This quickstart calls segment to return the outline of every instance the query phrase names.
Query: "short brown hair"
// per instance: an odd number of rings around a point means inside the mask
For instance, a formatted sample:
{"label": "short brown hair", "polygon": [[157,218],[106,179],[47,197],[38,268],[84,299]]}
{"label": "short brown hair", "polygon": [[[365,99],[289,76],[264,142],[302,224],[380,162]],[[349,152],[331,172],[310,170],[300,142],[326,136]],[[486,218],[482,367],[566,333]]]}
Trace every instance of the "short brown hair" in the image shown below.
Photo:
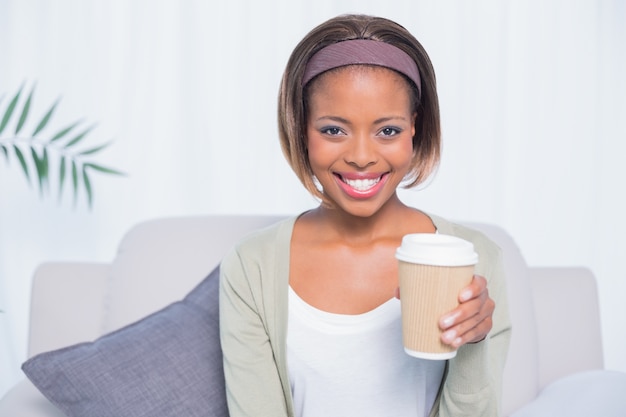
{"label": "short brown hair", "polygon": [[394,45],[408,54],[417,64],[421,80],[421,95],[412,81],[408,81],[412,87],[411,92],[416,112],[415,133],[413,140],[414,155],[411,169],[407,175],[405,187],[417,186],[428,178],[439,162],[441,138],[439,108],[434,69],[426,51],[413,35],[402,26],[388,19],[363,15],[340,15],[321,24],[309,32],[294,49],[289,59],[281,81],[278,104],[278,119],[280,143],[285,157],[300,180],[308,191],[324,201],[324,196],[316,187],[313,174],[308,157],[306,133],[307,125],[307,87],[301,83],[306,66],[310,58],[321,49],[333,43],[356,39],[367,39],[385,42]]}

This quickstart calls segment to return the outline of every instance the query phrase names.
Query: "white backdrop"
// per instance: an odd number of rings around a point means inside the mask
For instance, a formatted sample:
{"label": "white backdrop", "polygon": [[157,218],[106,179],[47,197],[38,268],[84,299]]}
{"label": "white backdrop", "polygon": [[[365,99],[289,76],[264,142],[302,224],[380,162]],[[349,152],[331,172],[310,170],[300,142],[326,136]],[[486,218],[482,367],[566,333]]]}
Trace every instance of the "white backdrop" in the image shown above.
{"label": "white backdrop", "polygon": [[290,51],[308,30],[327,18],[348,11],[389,16],[409,28],[428,49],[437,71],[443,121],[444,151],[441,169],[427,189],[402,193],[402,198],[420,208],[454,219],[496,223],[507,229],[515,238],[530,265],[584,265],[598,275],[606,367],[626,371],[625,274],[622,265],[626,231],[624,192],[626,141],[626,3],[619,0],[504,1],[344,0],[236,0],[225,2],[146,0],[127,1],[41,0],[0,0],[0,116],[21,84],[28,93],[36,82],[29,131],[55,100],[63,97],[51,122],[56,130],[78,119],[99,123],[88,139],[92,145],[113,139],[115,143],[96,157],[97,161],[129,173],[123,178],[93,175],[94,209],[88,210],[82,196],[74,209],[70,198],[39,198],[35,187],[28,186],[15,159],[8,165],[0,153],[0,311],[0,395],[21,376],[18,365],[25,359],[30,279],[38,263],[49,260],[110,261],[124,232],[137,222],[156,217],[222,213],[294,214],[316,204],[303,189],[282,158],[277,140],[275,108],[279,78]]}

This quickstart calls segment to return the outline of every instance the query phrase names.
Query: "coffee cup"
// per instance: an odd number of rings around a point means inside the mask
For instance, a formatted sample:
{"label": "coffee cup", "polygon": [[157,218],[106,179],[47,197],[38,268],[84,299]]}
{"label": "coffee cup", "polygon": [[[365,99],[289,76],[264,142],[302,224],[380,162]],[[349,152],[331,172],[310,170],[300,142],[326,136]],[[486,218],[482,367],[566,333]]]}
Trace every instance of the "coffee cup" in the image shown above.
{"label": "coffee cup", "polygon": [[450,359],[456,355],[456,348],[441,342],[442,331],[439,326],[439,321],[442,315],[451,311],[458,306],[459,292],[471,282],[474,274],[474,267],[478,260],[473,244],[459,237],[437,233],[415,233],[404,236],[400,247],[396,249],[401,304],[403,341],[405,352],[412,356],[424,359],[441,360]]}

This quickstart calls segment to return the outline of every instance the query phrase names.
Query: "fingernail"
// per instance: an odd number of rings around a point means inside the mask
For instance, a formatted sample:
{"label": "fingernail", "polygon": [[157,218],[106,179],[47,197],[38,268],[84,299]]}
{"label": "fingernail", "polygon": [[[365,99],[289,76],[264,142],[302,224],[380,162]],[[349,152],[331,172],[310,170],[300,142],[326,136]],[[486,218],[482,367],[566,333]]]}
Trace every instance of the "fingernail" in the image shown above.
{"label": "fingernail", "polygon": [[450,343],[455,339],[457,335],[455,330],[449,330],[451,331],[444,332],[442,336],[442,338],[444,342],[449,344]]}
{"label": "fingernail", "polygon": [[445,317],[442,321],[442,324],[444,328],[447,328],[453,325],[455,317],[453,316],[447,316],[449,317]]}
{"label": "fingernail", "polygon": [[465,301],[469,300],[472,296],[472,292],[469,290],[464,290],[460,295],[460,301],[464,302]]}

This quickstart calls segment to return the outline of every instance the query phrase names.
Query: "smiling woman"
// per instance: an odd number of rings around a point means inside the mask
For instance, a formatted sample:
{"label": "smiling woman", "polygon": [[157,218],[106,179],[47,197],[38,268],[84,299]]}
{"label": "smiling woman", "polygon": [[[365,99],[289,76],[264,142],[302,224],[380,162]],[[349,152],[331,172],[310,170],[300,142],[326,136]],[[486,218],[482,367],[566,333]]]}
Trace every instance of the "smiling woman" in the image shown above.
{"label": "smiling woman", "polygon": [[[501,382],[510,331],[501,256],[495,245],[477,232],[457,226],[402,203],[396,191],[404,181],[411,187],[427,179],[439,158],[440,138],[438,101],[431,61],[420,43],[403,27],[388,19],[363,15],[339,15],[314,28],[294,49],[284,72],[279,97],[279,131],[284,154],[306,189],[321,198],[321,205],[245,239],[224,258],[221,271],[220,324],[229,409],[232,417],[254,415],[291,416],[320,415],[333,416],[356,415],[432,416],[499,415]],[[448,362],[411,358],[403,350],[399,299],[394,298],[398,288],[398,266],[394,253],[405,235],[413,233],[449,233],[453,231],[472,241],[480,255],[476,271],[483,276],[469,274],[466,286],[451,296],[460,303],[439,317],[440,341],[460,353]],[[267,261],[266,250],[282,246],[290,247]],[[324,347],[311,348],[312,343],[322,340]],[[464,400],[469,394],[473,399],[471,406]],[[269,314],[263,306],[274,306]]]}

